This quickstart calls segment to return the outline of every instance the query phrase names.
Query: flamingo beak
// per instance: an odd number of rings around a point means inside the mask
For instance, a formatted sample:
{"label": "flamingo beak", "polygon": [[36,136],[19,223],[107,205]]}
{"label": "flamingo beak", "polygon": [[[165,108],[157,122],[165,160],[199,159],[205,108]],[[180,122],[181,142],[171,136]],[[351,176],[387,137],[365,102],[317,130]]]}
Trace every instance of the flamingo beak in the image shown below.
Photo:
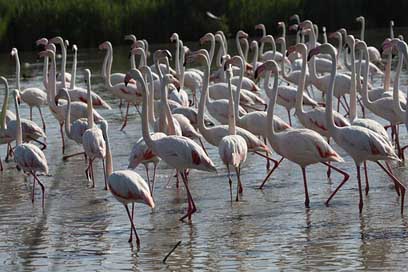
{"label": "flamingo beak", "polygon": [[131,74],[130,73],[126,73],[124,80],[125,87],[126,86],[127,86],[132,78]]}
{"label": "flamingo beak", "polygon": [[258,79],[262,73],[263,73],[265,69],[264,65],[260,65],[260,67],[259,65],[255,71],[254,76],[255,80],[259,80]]}

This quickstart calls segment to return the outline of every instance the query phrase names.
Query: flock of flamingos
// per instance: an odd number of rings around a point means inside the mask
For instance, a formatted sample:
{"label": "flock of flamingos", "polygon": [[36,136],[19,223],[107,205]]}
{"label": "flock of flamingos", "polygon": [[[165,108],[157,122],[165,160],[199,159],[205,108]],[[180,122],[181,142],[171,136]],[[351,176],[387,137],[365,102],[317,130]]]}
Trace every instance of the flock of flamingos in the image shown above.
{"label": "flock of flamingos", "polygon": [[[135,106],[141,115],[143,137],[136,141],[129,157],[129,167],[125,170],[114,170],[107,122],[94,108],[111,108],[99,95],[92,91],[91,70],[85,69],[86,89],[75,86],[77,48],[73,44],[74,56],[72,74],[65,72],[68,42],[59,37],[38,39],[37,45],[45,48],[38,54],[44,59],[43,74],[44,90],[37,88],[20,89],[20,63],[17,49],[13,48],[11,54],[16,62],[16,88],[10,91],[15,105],[15,114],[8,110],[9,87],[6,78],[0,77],[5,86],[5,96],[1,112],[0,144],[7,144],[7,159],[13,155],[18,169],[33,177],[32,202],[36,183],[41,187],[43,207],[45,186],[38,177],[38,173],[48,173],[48,164],[43,151],[47,146],[40,140],[45,137],[46,126],[40,109],[46,105],[59,123],[64,160],[77,155],[84,156],[87,162],[86,177],[95,186],[94,161],[102,161],[105,187],[126,209],[131,224],[130,243],[134,233],[138,247],[140,243],[133,220],[134,202],[154,207],[154,186],[157,164],[162,161],[176,170],[177,182],[180,175],[187,194],[187,212],[180,220],[190,220],[197,208],[190,190],[188,178],[192,169],[215,172],[214,158],[209,158],[203,142],[218,147],[220,159],[226,166],[232,202],[232,179],[231,170],[237,173],[236,202],[244,191],[240,175],[249,151],[266,159],[268,173],[260,189],[284,159],[294,162],[302,168],[305,197],[305,206],[309,208],[306,166],[321,163],[327,166],[327,177],[335,170],[344,177],[336,189],[329,197],[326,204],[349,179],[349,174],[334,166],[331,162],[344,162],[343,158],[330,146],[330,138],[355,161],[359,193],[359,211],[362,212],[363,202],[360,168],[364,167],[366,195],[369,189],[366,161],[373,161],[386,172],[400,198],[402,215],[406,186],[393,173],[393,162],[404,161],[404,149],[399,142],[399,124],[408,125],[408,112],[406,108],[406,95],[398,89],[403,60],[408,61],[408,48],[402,37],[394,38],[392,21],[390,27],[390,37],[384,40],[382,56],[375,47],[368,46],[364,41],[365,24],[364,17],[356,18],[361,24],[361,34],[358,40],[342,28],[328,36],[339,41],[337,49],[328,42],[324,27],[323,44],[317,43],[318,27],[309,20],[301,21],[296,14],[290,20],[295,22],[288,29],[296,32],[296,45],[286,46],[286,25],[281,21],[282,35],[276,39],[266,33],[265,26],[261,24],[254,27],[262,31],[262,37],[249,43],[245,31],[238,31],[235,39],[238,55],[228,56],[228,42],[222,31],[205,34],[200,40],[200,44],[209,43],[211,48],[190,51],[175,32],[170,39],[176,45],[174,70],[169,63],[172,56],[168,50],[158,50],[153,53],[153,65],[148,66],[148,43],[131,35],[125,37],[133,42],[130,56],[131,68],[128,73],[111,73],[113,51],[111,43],[107,41],[99,45],[99,50],[107,50],[101,70],[106,89],[127,108],[121,131],[126,127],[129,108]],[[83,152],[65,155],[64,135],[83,147]],[[368,110],[390,123],[386,127],[371,119],[356,116],[358,106],[363,114]],[[30,106],[30,119],[21,119],[18,106],[21,100]],[[288,123],[274,114],[276,104],[284,107],[288,114]],[[57,73],[56,62],[56,46],[62,49],[62,70]],[[391,86],[391,65],[393,54],[399,55],[392,87]],[[42,122],[42,128],[32,121],[32,107],[38,109]],[[291,113],[292,108],[303,128],[291,127]],[[374,88],[371,84],[372,78],[382,76],[384,87]],[[134,169],[141,164],[145,165],[147,180],[143,179]],[[317,103],[313,94],[319,91],[325,99]],[[271,44],[272,50],[264,52],[264,44]],[[148,177],[150,164],[154,166],[152,178]],[[271,158],[272,151],[280,156],[279,161]],[[258,81],[266,94],[267,100],[262,97]],[[253,60],[248,60],[248,50],[253,50]],[[135,56],[139,56],[140,62],[136,68]],[[15,139],[16,147],[10,146]],[[127,207],[131,202],[132,210]],[[333,99],[336,103],[333,110]]]}

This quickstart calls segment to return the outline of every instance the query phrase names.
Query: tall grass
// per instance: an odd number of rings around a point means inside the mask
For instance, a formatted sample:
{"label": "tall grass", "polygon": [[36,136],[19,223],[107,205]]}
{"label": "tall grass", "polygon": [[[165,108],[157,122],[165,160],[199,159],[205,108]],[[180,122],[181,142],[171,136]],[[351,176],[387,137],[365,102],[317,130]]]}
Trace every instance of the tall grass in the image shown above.
{"label": "tall grass", "polygon": [[[42,36],[49,37],[56,35],[62,35],[67,39],[74,41],[84,47],[95,47],[99,42],[108,39],[114,43],[121,43],[125,34],[134,33],[138,37],[146,38],[153,42],[167,42],[171,33],[177,31],[184,40],[196,40],[206,32],[220,29],[232,33],[241,28],[253,35],[254,25],[261,22],[266,25],[269,33],[276,33],[276,21],[283,20],[287,21],[290,15],[297,12],[303,18],[309,18],[319,24],[326,25],[330,31],[340,27],[357,28],[355,17],[359,15],[366,15],[368,27],[387,27],[389,19],[394,19],[398,25],[407,25],[408,19],[404,13],[408,7],[408,1],[404,0],[383,1],[365,0],[212,0],[63,0],[0,0],[0,49],[4,50],[14,46],[24,49],[34,48],[34,41]],[[210,11],[216,15],[220,16],[222,20],[213,20],[206,16],[205,11]]]}

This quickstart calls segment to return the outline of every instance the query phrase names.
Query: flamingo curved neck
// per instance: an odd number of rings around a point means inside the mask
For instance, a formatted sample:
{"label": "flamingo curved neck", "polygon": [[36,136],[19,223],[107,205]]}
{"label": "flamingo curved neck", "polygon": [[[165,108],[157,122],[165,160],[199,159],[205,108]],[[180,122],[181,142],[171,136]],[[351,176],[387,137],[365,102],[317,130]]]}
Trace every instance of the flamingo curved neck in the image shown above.
{"label": "flamingo curved neck", "polygon": [[17,124],[16,133],[16,145],[18,146],[22,144],[22,129],[20,115],[19,111],[19,107],[16,96],[15,98],[14,96],[15,109],[16,111],[16,126]]}
{"label": "flamingo curved neck", "polygon": [[366,19],[362,18],[361,23],[361,28],[360,37],[361,41],[364,41],[365,31],[365,20]]}
{"label": "flamingo curved neck", "polygon": [[210,56],[209,63],[211,68],[211,64],[212,64],[215,52],[215,39],[214,35],[211,34],[210,37],[210,53],[209,51]]}
{"label": "flamingo curved neck", "polygon": [[180,75],[180,40],[178,35],[176,35],[176,43],[175,60],[175,69],[177,74]]}
{"label": "flamingo curved neck", "polygon": [[389,54],[388,54],[386,63],[385,67],[384,84],[384,88],[385,92],[389,91],[390,86],[391,82],[391,67],[392,57],[392,53],[391,53]]}
{"label": "flamingo curved neck", "polygon": [[220,44],[216,59],[216,66],[219,68],[223,67],[222,66],[222,58],[226,53],[226,51],[224,41],[221,35],[220,36],[219,42]]}
{"label": "flamingo curved neck", "polygon": [[258,44],[256,41],[253,47],[254,53],[252,62],[253,68],[254,69],[256,69],[256,65],[258,60],[258,55],[259,49]]}
{"label": "flamingo curved neck", "polygon": [[106,151],[105,159],[106,165],[106,176],[109,177],[113,172],[113,166],[112,155],[111,151],[109,138],[108,131],[108,125],[106,121],[102,121],[103,123],[103,125],[101,125],[101,130],[103,135],[104,141],[105,139]]}
{"label": "flamingo curved neck", "polygon": [[93,104],[92,100],[91,89],[90,77],[89,75],[87,82],[87,113],[88,125],[88,129],[89,129],[93,128],[94,124],[93,113]]}
{"label": "flamingo curved neck", "polygon": [[151,137],[149,129],[148,120],[148,116],[147,116],[149,109],[149,105],[148,101],[149,91],[147,88],[145,81],[142,78],[140,81],[142,88],[146,91],[142,92],[143,97],[142,110],[142,132],[143,138],[146,144],[149,148],[152,148],[154,143]]}
{"label": "flamingo curved neck", "polygon": [[[242,117],[239,116],[240,92],[242,87],[242,83],[244,74],[244,63],[242,59],[240,57],[239,62],[239,78],[238,83],[236,87],[235,101],[235,120],[239,125],[240,121],[241,123]],[[232,86],[231,87],[232,89]]]}
{"label": "flamingo curved neck", "polygon": [[77,68],[77,51],[78,50],[74,49],[73,61],[71,75],[70,89],[75,89],[76,74]]}
{"label": "flamingo curved neck", "polygon": [[335,136],[337,131],[341,128],[337,127],[334,121],[333,110],[333,97],[334,87],[336,75],[336,65],[334,52],[330,52],[331,60],[332,60],[330,78],[329,88],[326,95],[326,121],[328,129],[330,135]]}
{"label": "flamingo curved neck", "polygon": [[240,42],[239,36],[237,33],[236,38],[236,43],[237,51],[239,55],[240,56],[244,59],[245,58]]}
{"label": "flamingo curved neck", "polygon": [[357,114],[356,105],[357,101],[356,86],[356,80],[355,61],[355,44],[354,40],[349,44],[351,51],[351,64],[352,62],[351,69],[351,82],[350,101],[350,108],[349,113],[350,121],[351,123],[357,119]]}
{"label": "flamingo curved neck", "polygon": [[[324,77],[322,76],[318,76],[316,70],[316,56],[313,56],[312,58],[312,62],[310,66],[310,74],[313,80],[319,81],[320,80]],[[315,48],[316,46],[316,37],[312,27],[309,36],[310,40],[312,45],[311,48]]]}
{"label": "flamingo curved neck", "polygon": [[71,99],[69,93],[64,89],[61,90],[64,92],[64,93],[67,100],[67,107],[65,115],[65,129],[66,135],[70,138],[72,138],[71,131],[71,121],[70,117],[71,113]]}
{"label": "flamingo curved neck", "polygon": [[298,85],[298,89],[296,95],[295,105],[296,113],[300,118],[304,116],[305,113],[303,107],[303,94],[305,85],[306,77],[306,72],[307,58],[306,53],[307,55],[307,49],[303,48],[301,54],[302,59],[301,74],[300,79]]}
{"label": "flamingo curved neck", "polygon": [[105,84],[106,84],[108,88],[112,88],[111,77],[111,71],[113,59],[113,49],[110,43],[107,50],[108,52],[107,57],[108,55],[107,62],[107,68],[106,73]]}
{"label": "flamingo curved neck", "polygon": [[43,84],[45,89],[47,90],[49,88],[48,84],[49,84],[48,76],[48,72],[49,60],[48,56],[46,56],[44,57],[43,70]]}
{"label": "flamingo curved neck", "polygon": [[[266,126],[267,131],[268,139],[271,143],[274,142],[274,138],[277,134],[274,129],[273,120],[274,110],[276,102],[278,89],[278,73],[277,70],[275,74],[274,72],[274,80],[273,87],[271,93],[271,98],[269,102],[267,113],[267,128]],[[271,75],[271,71],[268,71],[267,77],[266,77],[265,81],[265,85],[267,86],[269,82]]]}
{"label": "flamingo curved neck", "polygon": [[400,74],[402,69],[403,61],[403,55],[400,49],[398,49],[398,61],[396,70],[395,74],[393,90],[393,98],[394,108],[399,115],[403,115],[404,114],[404,110],[402,108],[400,104],[399,95],[399,88]]}
{"label": "flamingo curved neck", "polygon": [[[285,72],[285,62],[283,59],[281,62],[281,69],[282,75],[284,79],[288,80],[288,74],[286,70]],[[284,39],[283,39],[281,43],[281,52],[282,56],[285,56],[286,50],[286,43]]]}
{"label": "flamingo curved neck", "polygon": [[[228,86],[229,93],[228,116],[229,134],[231,135],[235,135],[236,133],[236,120],[235,116],[236,116],[235,112],[235,108],[234,103],[232,86],[231,82],[231,78],[228,78],[227,82]],[[236,96],[238,95],[237,93]]]}
{"label": "flamingo curved neck", "polygon": [[51,54],[51,61],[49,81],[49,88],[47,89],[48,103],[49,106],[53,112],[57,112],[58,105],[55,103],[56,87],[56,67],[55,54]]}
{"label": "flamingo curved neck", "polygon": [[363,54],[365,59],[366,64],[364,67],[363,75],[364,81],[363,79],[362,97],[364,106],[369,107],[373,105],[373,102],[369,100],[368,93],[368,80],[369,60],[369,55],[367,47],[365,46],[362,50],[359,55],[359,59],[357,71],[357,78],[360,79],[361,68],[362,64]]}
{"label": "flamingo curved neck", "polygon": [[20,80],[20,62],[18,53],[17,50],[15,55],[16,67],[16,86],[19,91],[21,91]]}
{"label": "flamingo curved neck", "polygon": [[[260,45],[259,52],[259,57],[257,58],[261,59],[263,55],[264,49],[264,42],[262,41]],[[266,36],[266,29],[264,25],[262,25],[261,29],[262,33],[261,40]]]}
{"label": "flamingo curved neck", "polygon": [[0,114],[1,126],[1,130],[3,130],[7,129],[6,117],[6,113],[8,108],[9,92],[9,88],[8,84],[6,80],[4,80],[5,88],[5,95],[3,101],[2,109]]}
{"label": "flamingo curved neck", "polygon": [[203,81],[203,85],[200,98],[198,110],[198,127],[201,133],[205,139],[206,139],[210,138],[209,131],[209,129],[205,126],[204,119],[204,113],[205,107],[207,100],[207,98],[209,98],[208,92],[209,78],[209,73],[210,69],[208,60],[205,56],[204,74]]}

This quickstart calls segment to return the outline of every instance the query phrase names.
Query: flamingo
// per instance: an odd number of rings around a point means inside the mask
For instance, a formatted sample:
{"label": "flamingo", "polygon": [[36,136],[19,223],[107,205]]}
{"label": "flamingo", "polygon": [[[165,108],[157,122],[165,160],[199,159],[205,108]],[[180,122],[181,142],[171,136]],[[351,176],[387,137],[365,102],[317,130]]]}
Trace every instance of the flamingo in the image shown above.
{"label": "flamingo", "polygon": [[16,62],[16,87],[20,92],[21,99],[27,104],[29,105],[30,111],[30,120],[32,120],[32,108],[35,107],[37,108],[40,114],[42,125],[44,132],[46,129],[46,125],[42,114],[41,107],[47,104],[47,97],[46,92],[38,88],[27,88],[21,91],[20,82],[20,62],[17,48],[13,48],[11,52],[11,56],[15,58]]}
{"label": "flamingo", "polygon": [[[72,47],[74,52],[73,59],[71,78],[69,90],[69,93],[71,101],[81,101],[85,103],[87,103],[87,90],[81,87],[76,86],[76,81],[77,59],[77,46],[74,44]],[[91,91],[92,98],[93,104],[95,107],[99,107],[107,109],[111,109],[110,105],[105,101],[97,94],[95,92]],[[57,96],[58,96],[61,89],[59,89]]]}
{"label": "flamingo", "polygon": [[[153,198],[154,186],[157,166],[160,161],[160,159],[146,144],[142,136],[137,141],[133,146],[131,152],[129,156],[129,162],[128,169],[135,169],[140,163],[144,165],[146,172],[147,182],[149,186],[149,190]],[[156,121],[154,117],[154,107],[153,98],[154,94],[150,91],[148,96],[149,110],[147,113],[149,122],[152,126]],[[150,82],[149,90],[152,90],[153,78],[152,73],[150,67],[142,66],[139,70],[144,74],[145,74]],[[166,136],[167,135],[161,132],[156,132],[151,135],[152,139],[155,140]],[[153,164],[153,176],[151,182],[149,175],[149,168],[148,168],[151,163]]]}
{"label": "flamingo", "polygon": [[[303,44],[299,44],[295,46],[296,51],[300,53],[302,57],[302,65],[301,76],[300,81],[303,85],[299,84],[298,86],[295,109],[295,114],[302,125],[306,128],[313,130],[317,132],[328,139],[328,143],[331,136],[327,128],[328,126],[326,122],[325,115],[325,111],[324,107],[316,107],[307,111],[303,110],[303,95],[302,95],[304,87],[303,81],[304,81],[306,69],[307,59],[307,47]],[[340,126],[346,126],[350,125],[347,119],[337,112],[334,113],[335,122]],[[330,176],[332,167],[329,167],[327,173],[328,176]],[[337,169],[333,168],[337,171]]]}
{"label": "flamingo", "polygon": [[108,51],[107,58],[107,66],[105,80],[105,87],[117,97],[126,101],[127,103],[127,107],[126,112],[122,126],[120,130],[122,131],[126,126],[127,124],[129,108],[130,104],[132,104],[136,106],[140,104],[141,98],[141,94],[139,90],[140,86],[135,83],[130,84],[126,86],[123,81],[117,84],[113,85],[111,78],[112,56],[112,46],[109,41],[105,41],[105,42],[99,45],[99,49],[104,49]]}
{"label": "flamingo", "polygon": [[[362,162],[368,160],[373,161],[378,163],[384,171],[388,171],[377,161],[382,160],[399,160],[393,149],[392,144],[377,133],[364,127],[352,125],[343,127],[339,127],[335,124],[333,116],[333,109],[332,100],[334,88],[336,71],[334,47],[329,44],[324,44],[311,50],[308,57],[309,59],[314,55],[321,53],[330,54],[332,58],[332,67],[330,85],[326,98],[326,122],[330,133],[336,143],[352,157],[356,165],[359,194],[359,212],[362,213],[363,203],[361,184],[360,167]],[[404,185],[396,178],[393,180],[401,193],[401,213],[403,213],[404,198],[406,189]],[[327,205],[331,198],[335,195],[338,190],[346,181],[343,181],[326,202]]]}
{"label": "flamingo", "polygon": [[[103,120],[100,125],[102,132],[103,138],[106,143],[106,170],[105,174],[108,178],[108,183],[110,191],[116,200],[123,204],[125,208],[131,224],[131,233],[128,242],[132,243],[132,234],[135,233],[137,247],[140,247],[140,240],[133,222],[134,212],[134,203],[142,203],[147,205],[152,208],[156,207],[154,201],[149,192],[148,186],[143,178],[135,172],[131,170],[119,170],[113,171],[113,165],[108,133],[108,125],[107,121]],[[132,202],[132,212],[130,213],[128,206]]]}
{"label": "flamingo", "polygon": [[[6,78],[4,77],[0,77],[0,81],[4,84],[5,88],[5,94],[1,111],[0,116],[0,144],[6,144],[7,142],[8,146],[15,138],[10,135],[7,130],[7,118],[6,114],[8,106],[9,86]],[[3,165],[1,159],[0,160],[0,171],[3,171]]]}
{"label": "flamingo", "polygon": [[[47,50],[40,52],[39,55],[41,57],[51,58],[51,62],[49,80],[47,93],[48,105],[51,112],[57,120],[60,126],[60,131],[62,143],[62,153],[65,154],[65,142],[64,137],[63,128],[65,117],[65,113],[67,109],[67,104],[58,105],[55,100],[56,96],[56,70],[55,53],[53,50],[47,49]],[[80,118],[84,118],[88,116],[87,110],[87,106],[82,102],[71,102],[71,120],[74,121]],[[98,123],[104,118],[94,110],[92,111],[93,117],[95,122]]]}
{"label": "flamingo", "polygon": [[66,86],[66,82],[70,82],[71,80],[71,74],[67,72],[66,71],[66,66],[67,54],[66,49],[68,45],[68,43],[64,42],[63,38],[59,36],[57,36],[49,40],[49,43],[52,43],[60,45],[61,49],[62,58],[61,67],[61,74],[57,74],[57,79],[61,81],[57,84],[59,88],[65,88]]}
{"label": "flamingo", "polygon": [[[146,84],[139,70],[132,69],[127,75],[125,82],[132,78],[136,79],[142,86],[143,105],[142,110],[142,125],[143,137],[148,147],[169,165],[179,171],[180,173],[187,192],[188,206],[187,214],[183,216],[180,220],[184,220],[187,216],[190,221],[192,214],[196,211],[196,207],[188,186],[188,181],[185,169],[195,169],[212,172],[216,171],[214,164],[201,147],[189,138],[173,135],[154,140],[151,136],[149,132],[147,113],[148,111],[148,99],[149,91],[146,87]],[[169,119],[169,126],[175,128],[171,118]],[[164,78],[166,84],[168,79],[166,75]],[[167,105],[165,110],[170,111]]]}
{"label": "flamingo", "polygon": [[[404,121],[404,116],[395,106],[395,101],[399,101],[399,94],[397,89],[393,89],[393,96],[384,96],[381,98],[374,101],[371,101],[368,96],[368,70],[366,66],[364,71],[363,78],[364,78],[362,91],[361,89],[363,105],[376,115],[390,122],[392,132],[395,136],[397,148],[400,154],[399,134],[396,126]],[[366,43],[361,41],[356,43],[356,50],[362,50],[364,53],[359,55],[361,61],[364,55],[366,58],[366,62],[369,62],[368,57],[368,48],[366,51]],[[357,71],[361,71],[358,68]],[[360,76],[358,74],[357,78]]]}
{"label": "flamingo", "polygon": [[[382,59],[381,60],[381,55],[378,49],[372,46],[369,46],[368,48],[369,56],[369,60],[374,63],[381,63]],[[357,23],[358,22],[361,23],[361,27],[360,38],[361,41],[364,41],[365,35],[365,17],[361,16],[360,16],[356,18]]]}
{"label": "flamingo", "polygon": [[[92,187],[95,187],[95,181],[93,171],[93,161],[98,158],[102,160],[103,166],[104,175],[105,183],[105,190],[107,190],[107,180],[105,167],[106,145],[101,129],[94,125],[92,97],[89,90],[88,92],[88,101],[87,105],[88,119],[88,129],[83,133],[82,138],[82,142],[85,153],[88,158],[88,166],[86,170],[86,174],[88,178],[90,177],[93,183]],[[91,73],[89,69],[85,69],[85,76],[88,90],[91,89]]]}
{"label": "flamingo", "polygon": [[[357,113],[356,106],[357,102],[356,85],[356,77],[355,66],[351,66],[351,76],[352,82],[350,94],[350,114],[349,116],[351,125],[364,127],[375,132],[384,138],[384,139],[389,140],[387,132],[381,124],[374,120],[365,118],[358,118]],[[355,38],[351,35],[347,35],[345,41],[351,50],[351,57],[352,63],[355,63]],[[365,191],[367,196],[369,191],[369,187],[367,171],[366,161],[364,161],[364,168],[365,172],[366,184]]]}
{"label": "flamingo", "polygon": [[[332,161],[338,162],[342,162],[344,161],[330,145],[325,140],[321,135],[314,131],[309,129],[300,129],[290,128],[280,132],[275,132],[273,125],[273,115],[277,97],[278,77],[278,65],[274,60],[265,62],[262,66],[274,74],[274,85],[272,91],[272,98],[269,103],[267,116],[268,120],[267,124],[268,138],[270,144],[277,153],[283,157],[299,165],[302,170],[305,194],[305,207],[310,208],[309,202],[310,203],[307,184],[306,169],[308,165],[319,163],[324,163]],[[306,47],[302,44],[298,44],[297,46],[302,46],[306,52]],[[304,78],[303,81],[300,85],[304,84]],[[292,145],[297,142],[296,146]],[[348,179],[347,175],[344,179]],[[303,71],[305,66],[304,64]]]}
{"label": "flamingo", "polygon": [[23,143],[22,134],[22,129],[18,103],[19,95],[18,90],[13,91],[17,122],[16,145],[14,153],[14,158],[18,167],[28,174],[33,176],[32,201],[34,204],[34,200],[35,184],[37,181],[40,186],[42,191],[42,206],[44,209],[45,193],[45,187],[42,183],[37,176],[37,173],[43,173],[48,174],[48,165],[47,160],[44,154],[41,149],[34,145],[29,143]]}
{"label": "flamingo", "polygon": [[247,144],[245,140],[242,136],[236,134],[235,113],[235,109],[231,84],[232,72],[230,66],[227,70],[227,79],[228,87],[230,92],[229,107],[229,135],[224,136],[221,140],[218,147],[218,151],[222,161],[227,166],[231,200],[232,202],[232,183],[229,165],[235,168],[238,182],[237,186],[237,190],[236,201],[239,201],[239,192],[242,191],[242,187],[241,180],[240,176],[241,166],[246,160],[247,154]]}

